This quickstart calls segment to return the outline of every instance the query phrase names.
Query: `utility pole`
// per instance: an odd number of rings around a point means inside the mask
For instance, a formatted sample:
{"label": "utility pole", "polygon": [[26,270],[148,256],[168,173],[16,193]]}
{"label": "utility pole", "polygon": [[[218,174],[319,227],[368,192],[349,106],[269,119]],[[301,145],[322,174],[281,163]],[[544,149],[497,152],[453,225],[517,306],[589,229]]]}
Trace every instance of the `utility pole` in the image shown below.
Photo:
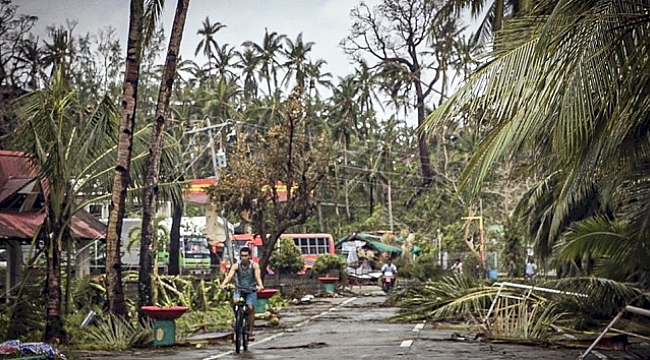
{"label": "utility pole", "polygon": [[205,118],[207,125],[207,130],[209,135],[210,141],[211,156],[213,167],[214,175],[216,179],[219,179],[219,173],[217,170],[218,167],[217,164],[216,152],[214,147],[214,143],[215,143],[210,121],[209,117],[205,117]]}
{"label": "utility pole", "polygon": [[[234,123],[231,119],[219,124],[211,125],[210,118],[206,116],[205,119],[207,125],[206,127],[185,131],[184,135],[188,135],[200,132],[207,131],[209,136],[210,140],[209,146],[211,151],[211,158],[213,166],[214,177],[219,180],[219,173],[217,169],[220,167],[225,167],[225,161],[223,162],[223,166],[220,166],[218,160],[219,156],[225,157],[225,152],[221,151],[218,155],[214,147],[215,140],[214,137],[213,130],[218,129],[220,133],[222,128],[232,125]],[[197,156],[187,168],[186,171],[199,159],[202,152],[205,151],[205,147]]]}

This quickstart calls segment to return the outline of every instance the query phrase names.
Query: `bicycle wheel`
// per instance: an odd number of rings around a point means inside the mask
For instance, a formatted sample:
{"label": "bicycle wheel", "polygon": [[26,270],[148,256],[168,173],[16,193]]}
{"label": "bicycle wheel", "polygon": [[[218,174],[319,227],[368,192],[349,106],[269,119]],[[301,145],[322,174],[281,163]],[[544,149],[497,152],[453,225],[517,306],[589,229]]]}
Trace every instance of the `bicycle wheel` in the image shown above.
{"label": "bicycle wheel", "polygon": [[236,312],[235,325],[235,351],[238,355],[240,352],[241,345],[242,341],[243,325],[243,312],[239,307]]}
{"label": "bicycle wheel", "polygon": [[243,350],[246,351],[248,350],[248,337],[249,333],[248,324],[248,316],[247,311],[243,311],[242,331],[242,338]]}

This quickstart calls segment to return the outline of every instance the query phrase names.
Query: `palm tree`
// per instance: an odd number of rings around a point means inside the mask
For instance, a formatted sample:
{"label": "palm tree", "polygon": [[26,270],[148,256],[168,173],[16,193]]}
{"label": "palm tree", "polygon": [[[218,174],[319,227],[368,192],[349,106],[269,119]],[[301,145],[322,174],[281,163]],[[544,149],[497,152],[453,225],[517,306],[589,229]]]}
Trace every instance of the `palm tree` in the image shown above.
{"label": "palm tree", "polygon": [[224,45],[218,48],[214,57],[215,62],[215,66],[220,76],[223,77],[227,76],[230,77],[235,77],[235,75],[231,68],[235,67],[232,62],[239,54],[234,48],[228,44],[224,44]]}
{"label": "palm tree", "polygon": [[280,65],[276,56],[279,54],[283,47],[281,42],[286,38],[286,35],[279,35],[275,32],[269,33],[266,28],[262,44],[261,46],[251,41],[247,41],[242,44],[245,48],[251,49],[259,59],[261,64],[260,73],[260,79],[267,82],[268,95],[270,96],[274,93],[271,88],[271,81],[273,81],[274,89],[278,90],[277,70]]}
{"label": "palm tree", "polygon": [[129,185],[134,131],[142,46],[140,35],[143,31],[144,25],[144,0],[131,0],[125,76],[123,88],[123,96],[120,120],[116,161],[111,194],[111,204],[106,239],[106,288],[109,312],[118,316],[127,316],[127,311],[121,276],[121,248],[120,243],[127,191]]}
{"label": "palm tree", "polygon": [[[618,244],[629,243],[637,245],[646,239],[650,227],[649,214],[646,208],[650,195],[647,170],[649,148],[647,103],[650,78],[646,71],[648,60],[644,50],[650,43],[647,8],[650,4],[646,1],[634,4],[618,0],[593,3],[574,0],[558,1],[544,0],[534,7],[530,16],[523,16],[504,27],[497,37],[491,59],[466,81],[452,97],[427,120],[425,130],[430,131],[453,117],[469,124],[480,123],[486,135],[464,172],[464,188],[476,195],[493,165],[506,157],[527,151],[535,156],[531,164],[532,171],[542,175],[554,174],[553,195],[544,218],[549,233],[564,233],[568,215],[581,204],[587,203],[592,208],[598,202],[601,208],[611,207],[616,218],[605,224],[592,222],[591,230],[616,229],[616,221],[626,223]],[[582,242],[583,254],[605,254],[603,245],[606,236],[611,246],[615,237],[602,235],[600,251],[593,251]],[[638,265],[632,257],[626,269]],[[598,198],[592,198],[594,185]]]}
{"label": "palm tree", "polygon": [[210,75],[212,68],[212,59],[215,52],[219,47],[214,37],[218,31],[226,27],[226,25],[219,23],[221,22],[211,23],[208,17],[206,15],[206,19],[202,23],[203,28],[199,29],[196,34],[203,36],[203,37],[198,44],[195,50],[195,57],[201,51],[208,61],[208,74]]}
{"label": "palm tree", "polygon": [[303,43],[302,32],[298,34],[298,35],[294,43],[289,37],[285,38],[286,49],[283,50],[283,54],[288,59],[284,66],[286,70],[285,76],[283,82],[288,89],[291,79],[295,74],[296,85],[300,86],[303,90],[305,88],[306,68],[309,61],[308,54],[312,49],[314,42]]}
{"label": "palm tree", "polygon": [[[154,221],[157,208],[160,165],[163,152],[163,141],[166,121],[169,115],[169,105],[172,93],[178,57],[189,4],[189,0],[178,0],[168,48],[164,71],[160,86],[150,146],[147,171],[145,181],[145,189],[143,207],[142,237],[140,251],[139,286],[139,306],[153,305],[153,291],[151,279],[151,273],[153,266],[152,244],[154,243]],[[144,319],[144,313],[140,317]]]}
{"label": "palm tree", "polygon": [[328,89],[332,88],[333,85],[331,81],[332,74],[328,72],[323,73],[321,70],[322,66],[328,63],[324,60],[320,59],[314,62],[310,61],[305,66],[305,73],[306,79],[309,83],[309,86],[307,94],[311,97],[312,96],[320,97],[320,94],[318,86],[319,85]]}
{"label": "palm tree", "polygon": [[34,166],[38,171],[38,176],[45,195],[45,221],[40,229],[39,238],[45,242],[47,249],[47,314],[44,342],[64,342],[66,337],[61,316],[61,244],[70,241],[72,217],[81,206],[76,206],[76,194],[103,176],[99,169],[105,169],[111,162],[105,153],[108,144],[114,143],[117,132],[117,111],[107,97],[85,118],[80,118],[83,107],[78,103],[74,92],[65,85],[63,67],[59,67],[51,80],[43,90],[30,93],[17,100],[17,112],[22,124],[16,137],[16,147],[29,155]]}
{"label": "palm tree", "polygon": [[40,86],[40,81],[47,77],[44,71],[44,54],[38,43],[40,38],[29,38],[22,41],[19,47],[19,55],[17,58],[18,63],[25,67],[28,75],[25,81],[31,90],[38,90]]}
{"label": "palm tree", "polygon": [[69,63],[72,56],[73,48],[71,33],[71,30],[67,30],[62,27],[57,28],[53,27],[48,27],[48,34],[51,38],[51,42],[45,41],[45,47],[44,51],[43,62],[46,67],[51,65],[52,69],[51,73],[54,74],[59,66],[64,66]]}
{"label": "palm tree", "polygon": [[257,97],[258,84],[255,76],[257,75],[258,67],[260,64],[260,59],[255,54],[254,50],[247,48],[243,52],[237,53],[239,60],[236,66],[242,70],[242,75],[244,80],[243,87],[243,92],[245,100],[249,100],[253,98]]}

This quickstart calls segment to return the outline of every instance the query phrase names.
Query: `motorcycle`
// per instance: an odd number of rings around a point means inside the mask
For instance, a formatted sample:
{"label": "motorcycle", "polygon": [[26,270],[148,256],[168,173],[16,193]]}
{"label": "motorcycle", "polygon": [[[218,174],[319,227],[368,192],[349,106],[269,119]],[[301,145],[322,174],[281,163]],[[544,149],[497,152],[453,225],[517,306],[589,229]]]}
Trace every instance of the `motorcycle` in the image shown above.
{"label": "motorcycle", "polygon": [[392,271],[387,271],[383,273],[382,282],[382,289],[386,294],[394,285],[395,278]]}

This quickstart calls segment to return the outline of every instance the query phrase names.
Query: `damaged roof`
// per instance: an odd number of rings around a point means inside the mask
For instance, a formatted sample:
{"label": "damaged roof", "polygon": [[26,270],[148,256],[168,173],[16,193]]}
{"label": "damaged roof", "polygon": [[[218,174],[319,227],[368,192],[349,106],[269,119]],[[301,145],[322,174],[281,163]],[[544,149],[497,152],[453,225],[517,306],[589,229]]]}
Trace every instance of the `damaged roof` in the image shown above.
{"label": "damaged roof", "polygon": [[[42,199],[42,188],[37,182],[37,172],[31,164],[29,158],[23,153],[12,151],[0,150],[0,240],[12,239],[30,241],[43,223],[46,215],[42,209],[34,205],[26,211],[22,205],[28,196],[36,196]],[[84,210],[79,208],[74,214],[72,220],[72,236],[78,239],[105,239],[106,226],[93,216]]]}

